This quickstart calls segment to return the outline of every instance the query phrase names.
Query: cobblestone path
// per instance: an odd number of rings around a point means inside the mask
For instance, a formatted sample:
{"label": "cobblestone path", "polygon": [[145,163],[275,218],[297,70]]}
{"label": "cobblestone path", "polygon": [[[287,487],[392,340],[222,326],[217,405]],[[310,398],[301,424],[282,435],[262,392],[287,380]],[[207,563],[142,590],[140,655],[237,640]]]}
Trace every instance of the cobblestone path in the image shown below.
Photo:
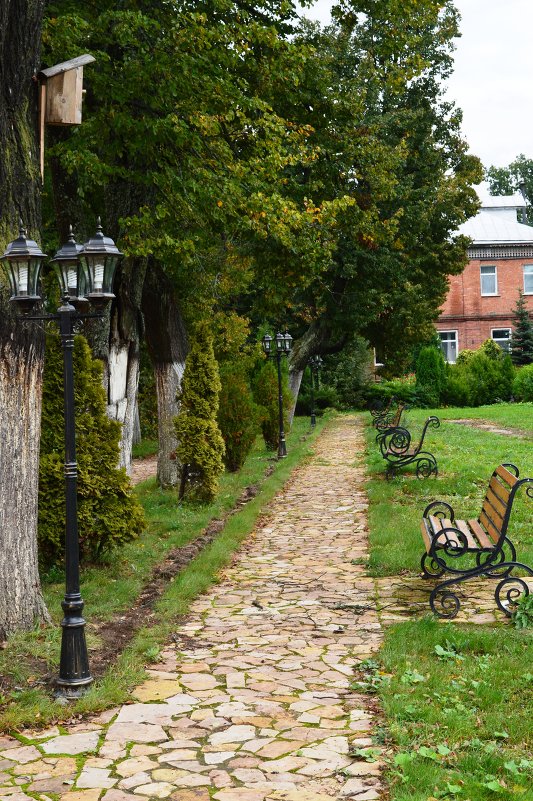
{"label": "cobblestone path", "polygon": [[163,652],[163,661],[151,667],[147,681],[132,693],[131,703],[63,731],[25,732],[23,743],[7,737],[0,740],[0,798],[15,801],[57,799],[64,801],[127,801],[167,798],[179,801],[326,801],[334,799],[378,800],[380,766],[352,755],[352,750],[371,745],[372,716],[365,699],[350,689],[354,663],[374,653],[381,643],[380,625],[374,612],[374,583],[357,563],[366,556],[366,501],[363,492],[364,468],[357,455],[364,447],[362,431],[355,417],[338,417],[316,441],[314,458],[296,471],[286,488],[273,500],[267,516],[216,586],[192,605],[186,623],[179,628],[176,643]]}

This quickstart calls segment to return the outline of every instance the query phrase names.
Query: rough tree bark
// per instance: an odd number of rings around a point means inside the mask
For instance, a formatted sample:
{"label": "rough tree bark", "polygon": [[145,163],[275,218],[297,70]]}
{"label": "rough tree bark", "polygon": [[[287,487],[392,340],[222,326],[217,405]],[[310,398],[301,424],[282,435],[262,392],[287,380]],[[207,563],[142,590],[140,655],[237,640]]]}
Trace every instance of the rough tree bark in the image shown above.
{"label": "rough tree bark", "polygon": [[146,327],[145,336],[154,371],[158,405],[158,438],[159,442],[157,476],[158,484],[162,487],[172,487],[177,485],[179,476],[179,464],[175,456],[177,441],[174,424],[174,419],[179,412],[177,397],[181,384],[188,347],[185,327],[179,309],[174,287],[161,268],[154,263],[147,272],[143,292],[143,311]]}
{"label": "rough tree bark", "polygon": [[[8,293],[2,273],[0,280],[0,533],[2,548],[0,564],[0,640],[16,630],[32,628],[36,621],[50,620],[41,593],[37,560],[37,512],[41,399],[44,340],[40,326],[17,322],[8,302]],[[40,215],[40,187],[37,130],[37,86],[33,78],[39,68],[40,42],[43,8],[43,0],[4,0],[0,5],[0,249],[18,235],[18,218],[22,217],[31,238],[39,239]]]}

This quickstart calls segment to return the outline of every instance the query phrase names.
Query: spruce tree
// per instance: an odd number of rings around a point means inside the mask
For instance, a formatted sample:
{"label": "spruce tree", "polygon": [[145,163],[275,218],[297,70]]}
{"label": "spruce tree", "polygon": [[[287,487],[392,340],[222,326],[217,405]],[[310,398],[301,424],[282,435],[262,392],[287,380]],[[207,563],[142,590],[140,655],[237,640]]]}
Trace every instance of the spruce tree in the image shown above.
{"label": "spruce tree", "polygon": [[197,324],[189,353],[187,357],[180,399],[180,414],[176,417],[175,428],[179,444],[176,450],[176,454],[182,465],[180,498],[184,496],[187,481],[188,483],[187,493],[198,500],[208,502],[213,501],[218,489],[218,477],[224,470],[223,456],[225,450],[224,441],[217,423],[217,416],[221,386],[218,367],[214,354],[212,336],[206,323]]}
{"label": "spruce tree", "polygon": [[512,334],[511,343],[511,356],[512,360],[515,365],[525,365],[533,363],[533,324],[530,319],[522,290],[519,290],[519,297],[514,311],[515,326]]}

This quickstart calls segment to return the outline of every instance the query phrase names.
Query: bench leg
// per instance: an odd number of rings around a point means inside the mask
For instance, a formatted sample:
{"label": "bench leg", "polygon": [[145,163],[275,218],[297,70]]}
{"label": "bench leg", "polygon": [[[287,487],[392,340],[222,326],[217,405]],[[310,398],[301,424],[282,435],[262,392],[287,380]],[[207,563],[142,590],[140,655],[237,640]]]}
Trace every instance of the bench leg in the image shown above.
{"label": "bench leg", "polygon": [[432,475],[438,476],[438,469],[436,460],[431,453],[424,453],[416,459],[416,475],[418,479],[428,478]]}
{"label": "bench leg", "polygon": [[[515,563],[517,557],[516,550],[512,542],[506,537],[504,537],[502,547],[494,561],[490,561],[490,552],[479,552],[476,556],[476,562],[477,566],[481,566],[484,564],[490,564],[496,566],[500,565],[505,562]],[[489,578],[497,579],[509,574],[509,569],[505,569],[502,571],[491,571],[488,575]],[[509,551],[509,557],[507,557],[504,548]]]}
{"label": "bench leg", "polygon": [[436,558],[428,553],[424,553],[421,559],[421,567],[424,578],[438,578],[446,572],[446,568],[438,562]]}
{"label": "bench leg", "polygon": [[451,619],[455,618],[459,611],[461,606],[459,598],[450,588],[453,584],[461,583],[467,580],[485,575],[489,577],[494,574],[498,577],[504,576],[497,586],[495,592],[495,600],[497,605],[506,616],[511,617],[514,606],[520,596],[529,594],[529,588],[526,582],[522,578],[510,575],[513,569],[518,568],[529,576],[533,576],[533,569],[523,563],[515,562],[503,562],[492,566],[486,564],[476,568],[464,575],[454,577],[437,585],[431,592],[429,600],[430,607],[434,614],[441,618]]}

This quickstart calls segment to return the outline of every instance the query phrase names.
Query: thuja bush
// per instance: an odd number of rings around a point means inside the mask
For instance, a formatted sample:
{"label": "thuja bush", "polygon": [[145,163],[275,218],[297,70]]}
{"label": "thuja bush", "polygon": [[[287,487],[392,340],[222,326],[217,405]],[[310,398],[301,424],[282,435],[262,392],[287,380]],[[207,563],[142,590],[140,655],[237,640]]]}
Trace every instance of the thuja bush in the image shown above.
{"label": "thuja bush", "polygon": [[507,401],[511,398],[513,391],[513,383],[516,371],[509,356],[492,340],[487,340],[477,351],[464,351],[460,354],[455,365],[449,365],[447,371],[447,381],[443,393],[443,401],[449,405],[466,406],[477,406],[494,403],[500,401]]}
{"label": "thuja bush", "polygon": [[252,447],[259,430],[260,410],[254,401],[246,368],[242,363],[232,362],[225,362],[220,367],[221,390],[219,398],[218,423],[225,445],[224,462],[228,470],[235,471],[240,469]]}
{"label": "thuja bush", "polygon": [[[260,409],[260,421],[261,429],[266,446],[272,450],[277,449],[279,442],[279,400],[277,367],[274,361],[268,360],[262,366],[253,383],[254,398]],[[285,432],[288,426],[288,417],[293,401],[289,387],[285,364],[283,364],[282,377],[283,411]]]}
{"label": "thuja bush", "polygon": [[[119,458],[120,423],[109,419],[106,414],[106,398],[102,380],[102,363],[93,358],[85,337],[75,336],[74,352],[76,451],[78,466],[78,523],[81,560],[94,560],[105,552],[138,536],[145,525],[142,508],[132,493],[129,479],[124,469],[117,467]],[[47,343],[44,376],[39,488],[38,534],[40,559],[44,566],[62,559],[64,548],[65,510],[64,467],[63,356],[58,336],[48,336]]]}
{"label": "thuja bush", "polygon": [[441,398],[446,382],[446,370],[444,358],[442,352],[439,348],[432,346],[426,346],[421,348],[416,363],[416,383],[415,388],[417,400],[417,405],[424,407],[437,407],[440,403]]}
{"label": "thuja bush", "polygon": [[215,498],[218,488],[218,478],[224,470],[223,458],[225,450],[224,441],[217,423],[217,417],[221,385],[218,366],[214,354],[212,336],[206,323],[201,323],[196,326],[187,358],[180,397],[180,412],[175,421],[175,427],[178,443],[176,454],[182,466],[181,485],[180,496],[187,492],[188,497],[203,502],[210,502]]}
{"label": "thuja bush", "polygon": [[519,368],[513,382],[512,388],[514,399],[521,401],[533,401],[533,363]]}

